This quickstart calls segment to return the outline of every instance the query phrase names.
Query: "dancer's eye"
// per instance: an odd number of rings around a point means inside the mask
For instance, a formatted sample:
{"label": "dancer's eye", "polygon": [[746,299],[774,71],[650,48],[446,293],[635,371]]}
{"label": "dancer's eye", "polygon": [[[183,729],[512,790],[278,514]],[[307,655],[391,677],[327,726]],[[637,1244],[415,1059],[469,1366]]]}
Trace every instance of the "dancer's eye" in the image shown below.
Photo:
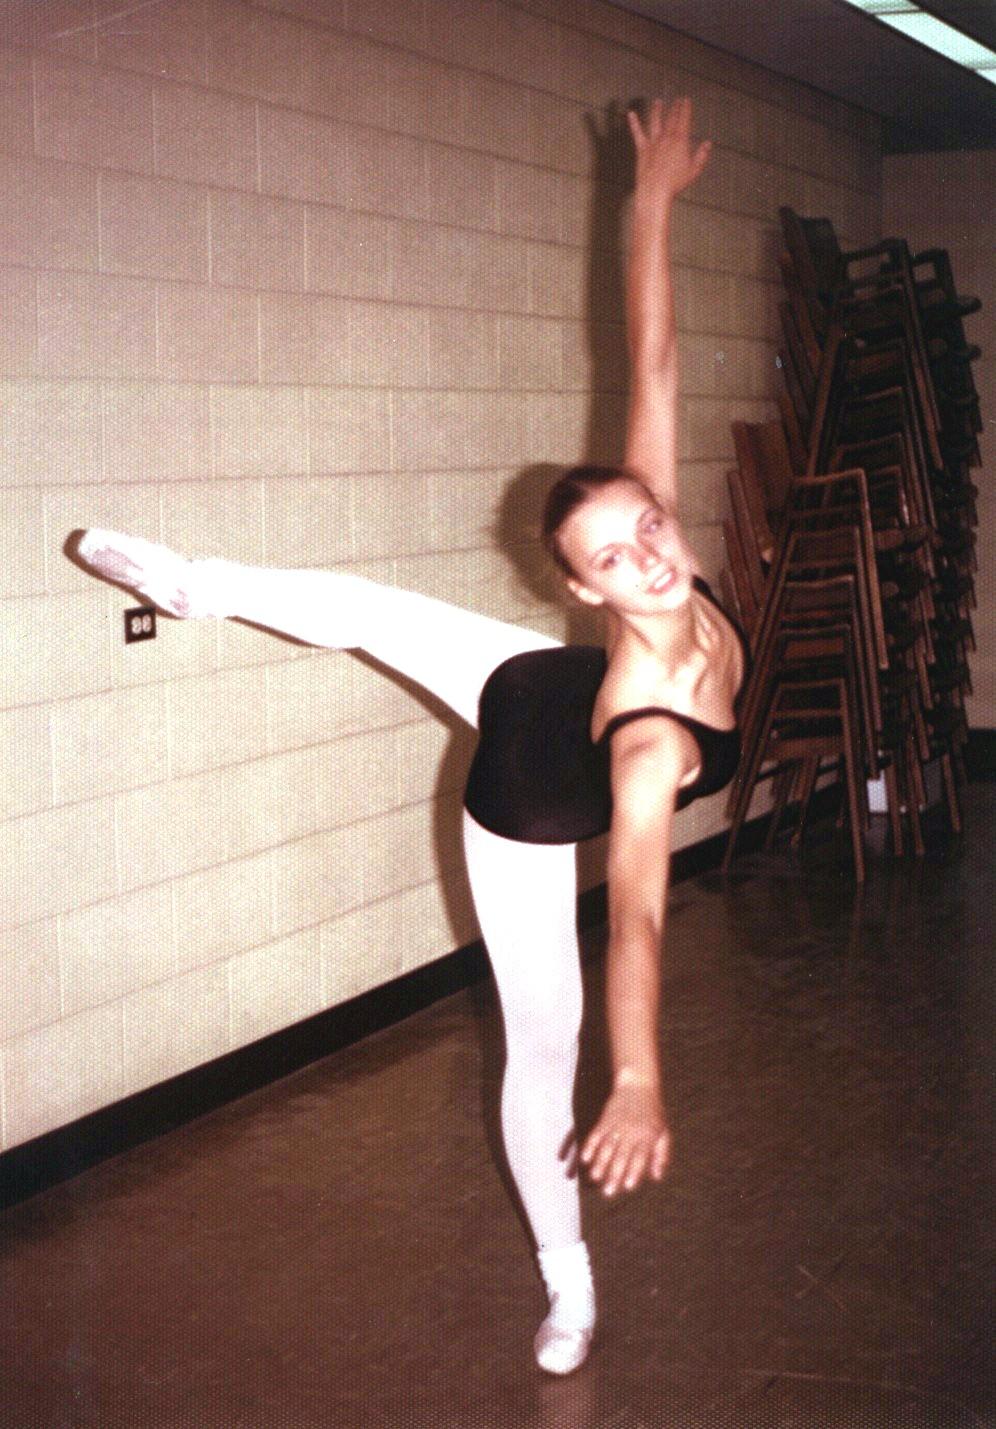
{"label": "dancer's eye", "polygon": [[618,565],[620,557],[618,552],[610,552],[601,559],[599,566],[599,570],[609,570]]}

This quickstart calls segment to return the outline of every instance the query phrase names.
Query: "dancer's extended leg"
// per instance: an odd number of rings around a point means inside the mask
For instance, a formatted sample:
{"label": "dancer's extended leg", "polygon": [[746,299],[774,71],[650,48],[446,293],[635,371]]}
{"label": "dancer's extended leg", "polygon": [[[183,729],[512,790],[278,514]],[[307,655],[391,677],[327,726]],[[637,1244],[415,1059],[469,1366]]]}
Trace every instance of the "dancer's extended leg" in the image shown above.
{"label": "dancer's extended leg", "polygon": [[350,573],[315,569],[279,569],[249,566],[218,559],[189,561],[166,547],[139,538],[94,528],[85,533],[77,553],[101,574],[139,590],[160,607],[180,616],[238,617],[319,646],[362,649],[432,692],[472,725],[476,725],[480,690],[495,667],[516,653],[560,644],[553,638],[428,597],[374,582]]}
{"label": "dancer's extended leg", "polygon": [[507,1057],[502,1096],[502,1125],[509,1162],[537,1244],[539,1261],[551,1300],[551,1310],[536,1338],[536,1353],[541,1366],[555,1373],[568,1373],[585,1359],[595,1322],[595,1302],[587,1251],[581,1235],[578,1183],[569,1158],[562,1153],[573,1137],[573,1097],[582,1009],[582,988],[576,928],[576,866],[574,845],[530,845],[504,839],[485,830],[465,812],[465,846],[476,911],[496,977],[504,1021]]}

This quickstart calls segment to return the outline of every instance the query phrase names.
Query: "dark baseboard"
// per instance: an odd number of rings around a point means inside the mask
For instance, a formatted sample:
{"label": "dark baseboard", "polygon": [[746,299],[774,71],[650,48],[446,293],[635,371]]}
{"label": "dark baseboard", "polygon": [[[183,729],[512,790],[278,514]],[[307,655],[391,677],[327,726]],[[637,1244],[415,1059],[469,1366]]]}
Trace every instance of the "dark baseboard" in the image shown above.
{"label": "dark baseboard", "polygon": [[964,757],[967,775],[970,780],[980,782],[991,782],[996,779],[996,729],[974,729],[969,732],[969,737],[964,750]]}
{"label": "dark baseboard", "polygon": [[[0,1210],[74,1176],[101,1161],[175,1129],[204,1114],[403,1020],[441,999],[469,987],[488,975],[487,955],[479,941],[292,1026],[154,1086],[0,1154]],[[676,852],[672,861],[671,884],[718,867],[726,847],[726,833],[722,832]],[[597,927],[606,918],[606,893],[603,885],[583,894],[578,902],[581,928]],[[763,815],[744,826],[737,853],[761,847],[768,821]],[[996,732],[988,732],[991,769]]]}

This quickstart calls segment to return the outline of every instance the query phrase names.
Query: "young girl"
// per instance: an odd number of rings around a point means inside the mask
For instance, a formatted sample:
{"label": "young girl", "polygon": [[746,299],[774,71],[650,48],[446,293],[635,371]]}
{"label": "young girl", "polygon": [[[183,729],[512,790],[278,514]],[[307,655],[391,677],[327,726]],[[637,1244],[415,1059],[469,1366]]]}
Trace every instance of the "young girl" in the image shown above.
{"label": "young girl", "polygon": [[220,560],[191,561],[143,540],[94,529],[83,535],[78,554],[100,574],[135,589],[175,616],[240,617],[323,647],[360,648],[429,689],[481,732],[465,796],[465,847],[476,910],[496,977],[507,1037],[501,1116],[507,1154],[535,1241],[550,1308],[534,1339],[537,1362],[549,1373],[566,1374],[584,1362],[595,1328],[595,1297],[570,1155],[582,986],[575,926],[575,843],[608,830],[609,935],[605,994],[614,1086],[580,1159],[607,1196],[663,1176],[670,1148],[661,1095],[657,1034],[661,953],[673,811],[698,795],[720,788],[734,773],[739,751],[734,705],[745,676],[747,646],[705,586],[676,518],[677,359],[668,252],[672,200],[704,169],[710,146],[690,143],[691,104],[683,98],[666,110],[656,100],[643,120],[629,113],[637,169],[625,306],[632,384],[623,464],[617,468],[581,467],[568,472],[549,493],[543,538],[575,598],[606,612],[606,647],[572,646],[414,594],[334,571],[256,569]]}

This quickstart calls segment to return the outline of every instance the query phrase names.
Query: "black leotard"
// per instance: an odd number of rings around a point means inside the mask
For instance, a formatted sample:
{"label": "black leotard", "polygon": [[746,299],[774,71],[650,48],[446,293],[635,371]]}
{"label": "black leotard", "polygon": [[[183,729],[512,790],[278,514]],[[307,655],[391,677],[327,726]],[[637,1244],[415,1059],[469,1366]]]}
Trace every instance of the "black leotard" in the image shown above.
{"label": "black leotard", "polygon": [[[558,844],[578,842],[606,832],[611,821],[610,740],[617,729],[637,719],[661,715],[675,720],[692,733],[701,751],[701,770],[694,781],[678,791],[677,808],[724,787],[736,772],[741,746],[739,729],[721,730],[673,710],[654,706],[626,711],[611,719],[597,742],[589,734],[595,700],[608,668],[605,650],[597,646],[573,645],[526,652],[501,663],[492,673],[482,691],[479,708],[480,739],[467,782],[464,805],[479,824],[498,835],[521,842]],[[744,687],[751,654],[742,627],[730,620],[744,649],[744,672],[737,698]],[[706,583],[696,576],[693,586],[726,616]]]}

